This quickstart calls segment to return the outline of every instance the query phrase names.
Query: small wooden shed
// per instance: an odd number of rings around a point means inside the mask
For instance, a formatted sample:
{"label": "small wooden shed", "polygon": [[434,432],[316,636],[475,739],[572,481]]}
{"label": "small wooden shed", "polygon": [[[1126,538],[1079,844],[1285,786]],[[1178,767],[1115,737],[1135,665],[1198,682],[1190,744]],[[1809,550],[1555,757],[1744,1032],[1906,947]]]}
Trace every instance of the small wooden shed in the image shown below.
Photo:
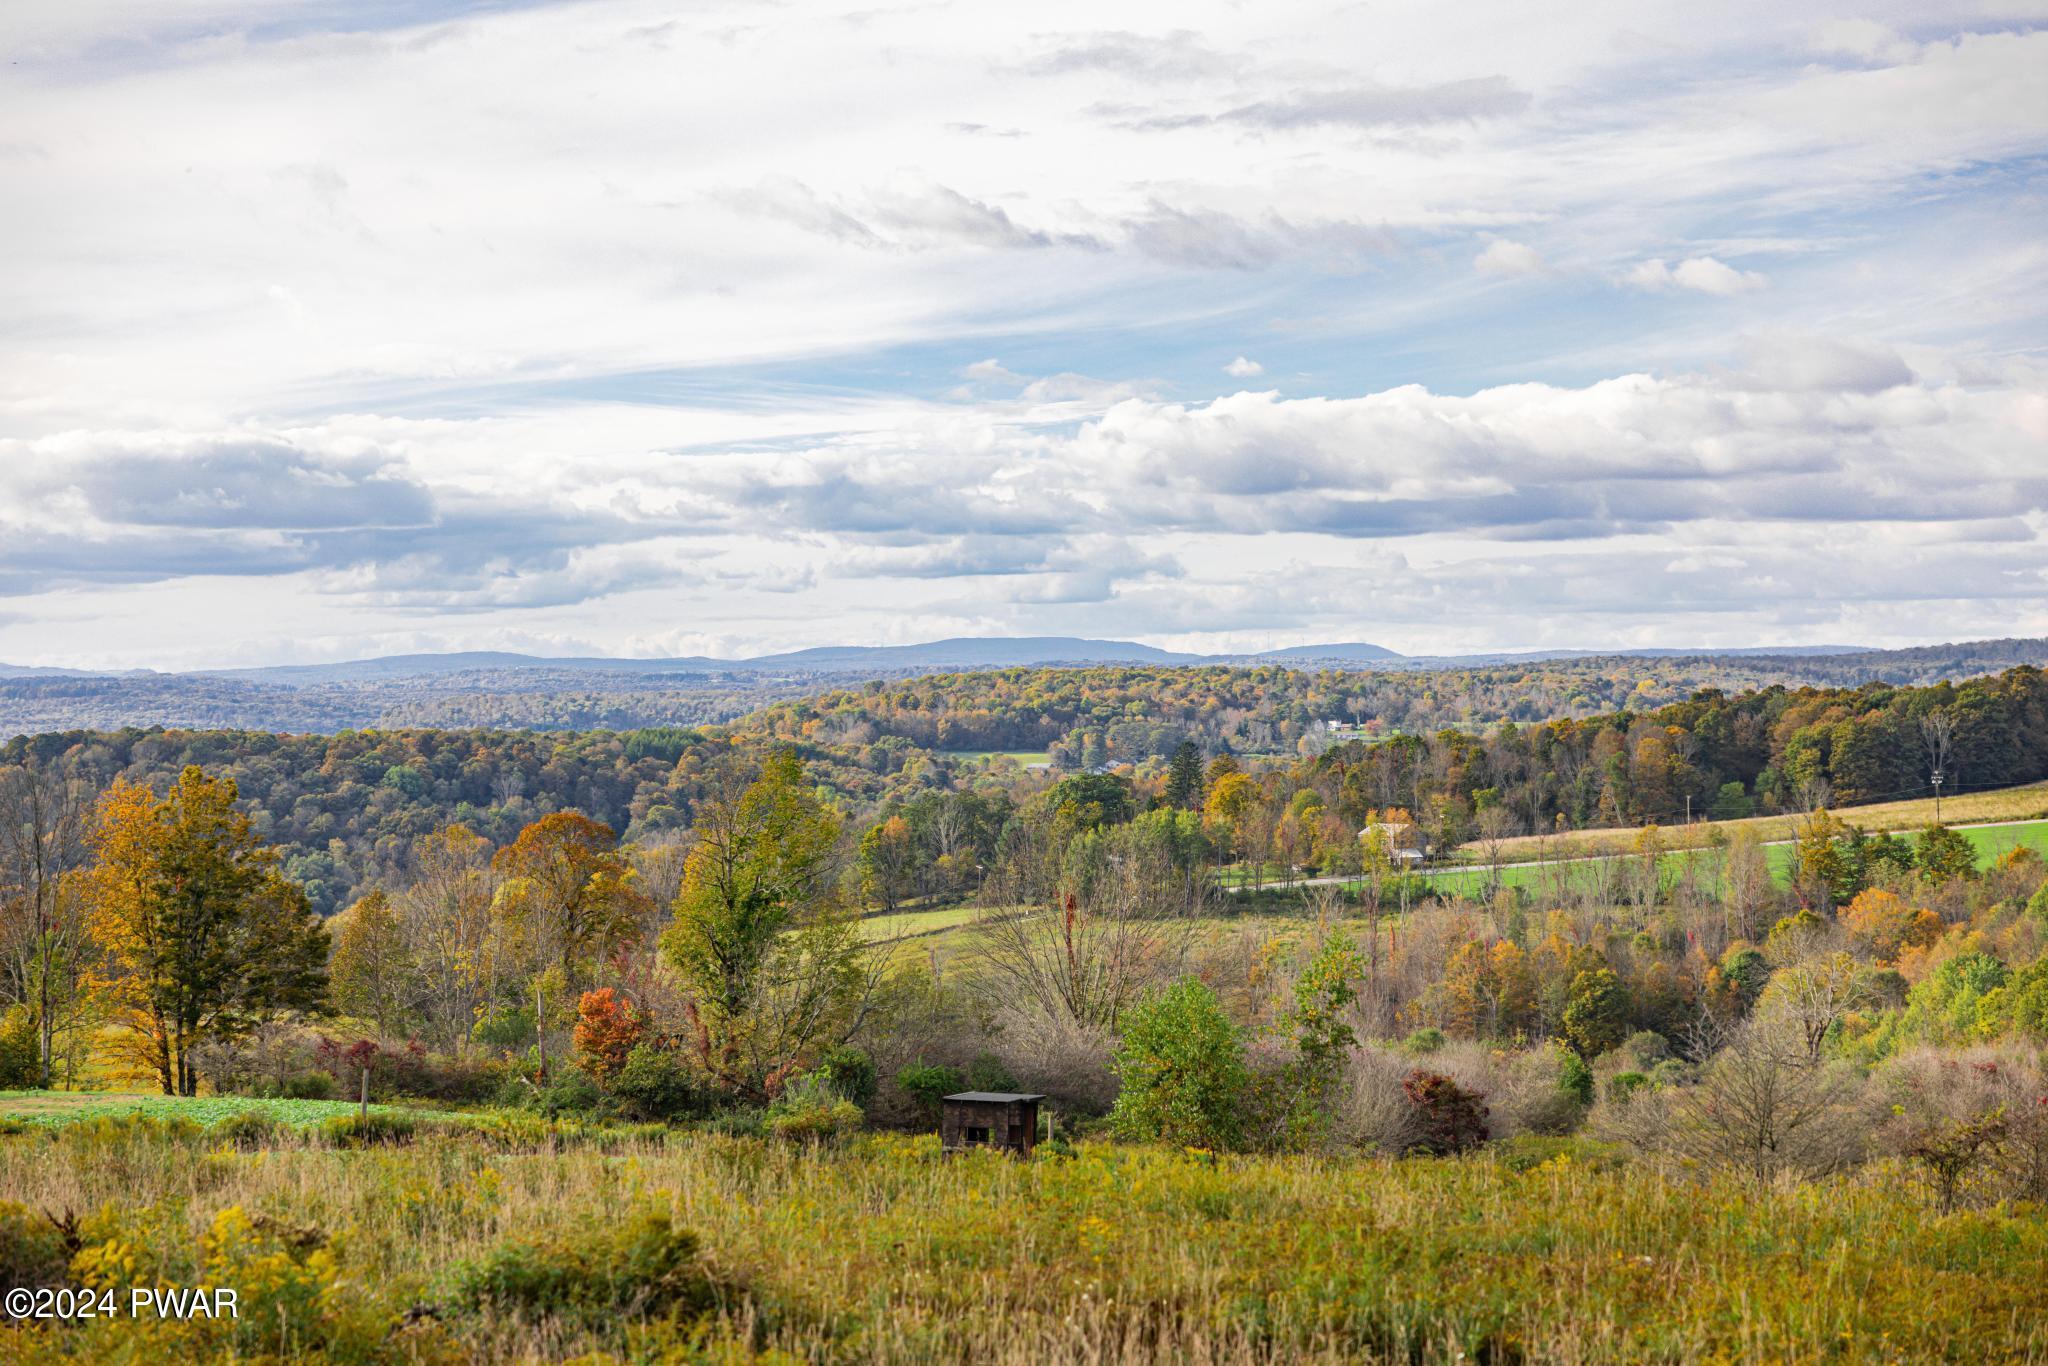
{"label": "small wooden shed", "polygon": [[1041,1094],[1006,1093],[974,1091],[944,1096],[941,1120],[942,1150],[952,1154],[973,1147],[992,1147],[1018,1155],[1030,1155],[1035,1143]]}

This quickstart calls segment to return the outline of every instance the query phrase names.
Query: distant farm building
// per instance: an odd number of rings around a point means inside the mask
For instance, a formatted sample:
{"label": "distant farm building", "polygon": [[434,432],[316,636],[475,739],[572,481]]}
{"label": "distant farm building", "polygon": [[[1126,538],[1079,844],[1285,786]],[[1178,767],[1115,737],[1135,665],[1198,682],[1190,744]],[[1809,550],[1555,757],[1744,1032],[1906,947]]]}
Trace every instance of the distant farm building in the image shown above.
{"label": "distant farm building", "polygon": [[1394,811],[1391,819],[1370,819],[1358,834],[1362,843],[1381,838],[1388,859],[1395,867],[1418,868],[1425,862],[1425,838],[1405,812]]}
{"label": "distant farm building", "polygon": [[1030,1094],[974,1091],[943,1097],[941,1124],[942,1151],[952,1154],[976,1147],[989,1147],[1028,1157],[1035,1143],[1041,1094]]}

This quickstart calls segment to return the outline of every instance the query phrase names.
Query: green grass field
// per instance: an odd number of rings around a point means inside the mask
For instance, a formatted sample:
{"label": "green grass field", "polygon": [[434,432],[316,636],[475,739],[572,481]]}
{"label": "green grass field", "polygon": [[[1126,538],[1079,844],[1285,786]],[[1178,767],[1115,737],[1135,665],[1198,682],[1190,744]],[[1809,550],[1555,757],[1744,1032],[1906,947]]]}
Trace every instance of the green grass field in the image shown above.
{"label": "green grass field", "polygon": [[[232,1116],[251,1113],[297,1127],[312,1126],[333,1117],[356,1113],[357,1105],[351,1102],[307,1100],[272,1100],[243,1097],[173,1097],[141,1092],[0,1091],[0,1117],[39,1127],[60,1127],[82,1121],[133,1116],[184,1119],[204,1126]],[[400,1108],[373,1104],[370,1110],[384,1112]]]}
{"label": "green grass field", "polygon": [[1049,751],[1035,751],[939,751],[942,756],[956,761],[981,762],[1000,759],[1013,761],[1025,767],[1050,765]]}
{"label": "green grass field", "polygon": [[[1600,860],[1625,858],[1625,851],[1618,849],[1602,855],[1580,855],[1546,864],[1503,862],[1498,878],[1502,886],[1536,892],[1553,888],[1582,889],[1600,875]],[[2012,824],[1968,828],[1960,831],[1979,851],[1979,867],[1986,867],[2008,851],[2018,847],[2031,848],[2048,858],[2048,819]],[[1441,894],[1484,897],[1490,884],[1490,870],[1483,867],[1458,866],[1428,870],[1424,875]],[[1791,844],[1775,843],[1766,847],[1766,858],[1782,884],[1789,876],[1793,854]],[[1663,866],[1666,877],[1681,874],[1688,859],[1706,857],[1712,850],[1696,848],[1672,850],[1663,856]],[[1223,869],[1222,885],[1232,888],[1242,887],[1249,881],[1242,868]],[[1269,876],[1265,885],[1272,889],[1289,885]],[[1353,891],[1363,884],[1354,880],[1343,885]]]}
{"label": "green grass field", "polygon": [[863,936],[870,942],[920,939],[964,926],[983,913],[978,908],[970,906],[949,906],[931,909],[907,910],[892,914],[877,914],[864,917],[861,923]]}
{"label": "green grass field", "polygon": [[[1951,825],[2048,819],[2048,782],[1950,796],[1940,803],[1943,822]],[[1509,838],[1501,842],[1500,857],[1509,862],[1628,853],[1637,835],[1636,828],[1603,828]],[[1706,846],[1717,835],[1723,838],[1748,828],[1768,843],[1792,838],[1800,817],[1780,814],[1738,820],[1667,826],[1660,831],[1667,847]],[[1833,813],[1843,821],[1871,833],[1916,831],[1934,823],[1936,804],[1930,797],[1839,808]],[[1477,845],[1469,845],[1457,855],[1464,862],[1482,862],[1485,857]]]}

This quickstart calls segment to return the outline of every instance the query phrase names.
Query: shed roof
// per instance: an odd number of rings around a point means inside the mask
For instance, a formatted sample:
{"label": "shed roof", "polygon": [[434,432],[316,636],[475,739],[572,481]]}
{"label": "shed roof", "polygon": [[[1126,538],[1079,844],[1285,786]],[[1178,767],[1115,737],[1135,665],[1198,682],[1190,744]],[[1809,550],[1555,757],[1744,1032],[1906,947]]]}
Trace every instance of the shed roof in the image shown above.
{"label": "shed roof", "polygon": [[948,1095],[943,1098],[948,1101],[995,1103],[1003,1103],[1027,1101],[1038,1101],[1045,1098],[1043,1094],[1021,1093],[1008,1093],[973,1091]]}

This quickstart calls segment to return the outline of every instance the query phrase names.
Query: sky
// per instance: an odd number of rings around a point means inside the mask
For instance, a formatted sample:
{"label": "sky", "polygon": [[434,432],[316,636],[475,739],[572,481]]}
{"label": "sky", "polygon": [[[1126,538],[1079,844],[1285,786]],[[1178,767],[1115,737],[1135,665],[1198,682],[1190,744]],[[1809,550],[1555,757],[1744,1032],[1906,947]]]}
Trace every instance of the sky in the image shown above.
{"label": "sky", "polygon": [[464,3],[460,0],[9,0],[0,31],[0,661],[81,667],[214,668],[458,648],[669,657],[984,635],[1086,635],[1213,652],[1359,640],[1420,654],[1522,648],[1920,643],[2048,632],[2048,4],[1334,3]]}

